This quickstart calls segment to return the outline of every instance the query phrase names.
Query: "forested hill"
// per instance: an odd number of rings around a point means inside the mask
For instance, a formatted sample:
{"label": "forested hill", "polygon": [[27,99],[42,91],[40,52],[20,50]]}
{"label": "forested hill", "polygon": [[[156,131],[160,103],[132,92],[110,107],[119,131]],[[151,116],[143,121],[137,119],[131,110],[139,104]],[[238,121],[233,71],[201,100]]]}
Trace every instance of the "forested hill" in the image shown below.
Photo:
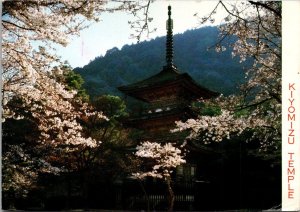
{"label": "forested hill", "polygon": [[[107,51],[105,56],[101,56],[96,58],[87,65],[82,68],[75,68],[74,70],[82,75],[85,81],[84,86],[91,96],[106,94],[110,94],[119,95],[120,93],[116,88],[122,85],[126,85],[146,78],[161,71],[165,61],[165,37],[158,37],[158,38],[133,45],[125,45],[120,49],[114,48]],[[218,34],[218,29],[215,27],[205,27],[199,29],[186,31],[182,34],[178,34],[174,35],[174,63],[181,72],[187,72],[200,84],[208,88],[226,95],[236,92],[236,87],[244,78],[244,68],[245,64],[240,64],[238,58],[232,58],[229,46],[226,51],[218,54],[214,49],[206,50],[217,42]]]}

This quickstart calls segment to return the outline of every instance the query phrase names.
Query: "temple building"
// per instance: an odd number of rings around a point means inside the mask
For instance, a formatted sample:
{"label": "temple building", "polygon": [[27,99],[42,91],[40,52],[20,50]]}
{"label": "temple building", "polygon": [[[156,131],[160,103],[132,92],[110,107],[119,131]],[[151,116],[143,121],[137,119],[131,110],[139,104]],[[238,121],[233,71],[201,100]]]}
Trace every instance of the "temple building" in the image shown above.
{"label": "temple building", "polygon": [[168,19],[166,24],[167,28],[166,45],[166,64],[160,72],[146,79],[132,84],[120,87],[118,89],[127,95],[147,103],[147,107],[138,115],[133,114],[131,118],[127,121],[127,125],[144,131],[144,133],[141,140],[147,140],[165,142],[174,142],[174,134],[170,133],[170,129],[175,128],[175,121],[188,119],[197,116],[197,112],[193,111],[192,106],[192,102],[202,99],[209,99],[218,96],[218,93],[211,91],[196,83],[188,73],[182,73],[173,63],[173,21],[171,18],[171,5],[168,8]]}
{"label": "temple building", "polygon": [[[128,85],[117,88],[126,95],[142,101],[147,105],[139,114],[131,114],[130,118],[126,121],[126,126],[138,129],[143,132],[137,141],[170,142],[179,146],[185,139],[187,135],[181,132],[171,134],[170,130],[176,128],[175,121],[184,121],[190,118],[196,118],[199,113],[199,108],[196,109],[191,105],[198,100],[203,100],[217,97],[219,94],[204,87],[195,82],[189,74],[181,72],[173,63],[173,21],[171,18],[171,5],[168,10],[166,45],[166,65],[162,67],[161,71],[154,75],[141,81]],[[194,207],[193,205],[196,199],[205,199],[205,187],[196,182],[204,182],[205,176],[205,168],[207,161],[212,161],[213,157],[218,158],[215,151],[203,145],[199,142],[190,141],[186,147],[189,151],[186,164],[179,166],[174,174],[174,186],[177,202],[182,202],[178,205],[188,205]],[[161,196],[161,185],[152,182],[148,185],[148,189],[152,191],[151,197],[154,205],[160,201],[162,201]],[[197,194],[197,190],[202,191]],[[154,191],[155,186],[158,190]],[[201,169],[196,168],[201,166]]]}

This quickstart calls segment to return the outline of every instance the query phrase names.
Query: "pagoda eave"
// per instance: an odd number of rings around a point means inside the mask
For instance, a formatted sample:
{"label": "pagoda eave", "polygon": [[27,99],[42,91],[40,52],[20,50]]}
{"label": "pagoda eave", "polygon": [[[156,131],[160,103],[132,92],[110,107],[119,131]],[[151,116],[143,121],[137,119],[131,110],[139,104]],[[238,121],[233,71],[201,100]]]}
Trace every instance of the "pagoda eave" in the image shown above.
{"label": "pagoda eave", "polygon": [[124,86],[117,88],[121,91],[127,95],[128,95],[146,102],[151,102],[151,99],[147,98],[145,94],[151,94],[156,97],[159,92],[160,94],[162,89],[166,90],[166,88],[170,88],[172,93],[173,92],[172,90],[183,93],[188,94],[191,100],[206,99],[207,99],[219,96],[219,93],[209,90],[206,88],[199,85],[195,82],[191,78],[188,74],[185,73],[178,76],[176,80],[168,81],[163,83],[155,83],[147,85],[141,86]]}

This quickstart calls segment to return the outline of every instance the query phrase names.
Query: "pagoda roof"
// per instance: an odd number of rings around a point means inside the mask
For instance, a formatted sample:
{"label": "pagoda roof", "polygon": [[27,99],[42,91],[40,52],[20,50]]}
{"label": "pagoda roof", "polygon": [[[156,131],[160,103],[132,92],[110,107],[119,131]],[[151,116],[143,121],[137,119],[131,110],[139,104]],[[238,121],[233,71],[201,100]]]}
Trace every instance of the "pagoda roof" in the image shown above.
{"label": "pagoda roof", "polygon": [[132,84],[124,86],[118,87],[118,89],[128,95],[144,100],[138,93],[143,92],[148,90],[150,91],[156,88],[162,88],[165,86],[172,84],[179,84],[192,93],[195,98],[201,98],[206,99],[218,96],[219,93],[210,90],[196,83],[188,73],[180,73],[176,67],[177,66],[171,65],[173,66],[164,66],[162,71],[159,72],[159,73],[148,78]]}

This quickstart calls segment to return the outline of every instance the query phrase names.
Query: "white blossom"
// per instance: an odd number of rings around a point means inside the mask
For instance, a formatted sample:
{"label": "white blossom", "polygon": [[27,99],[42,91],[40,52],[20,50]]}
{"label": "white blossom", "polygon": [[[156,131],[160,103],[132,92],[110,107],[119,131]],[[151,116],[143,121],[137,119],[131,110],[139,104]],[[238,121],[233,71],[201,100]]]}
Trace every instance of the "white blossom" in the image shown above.
{"label": "white blossom", "polygon": [[154,165],[153,165],[151,170],[150,171],[134,173],[133,176],[137,178],[142,179],[146,177],[163,178],[165,179],[170,177],[170,175],[175,168],[180,165],[186,162],[183,158],[182,151],[179,149],[175,147],[170,143],[162,144],[159,143],[146,141],[141,144],[142,145],[137,146],[137,151],[135,155],[141,158],[151,159],[154,160]]}
{"label": "white blossom", "polygon": [[[264,151],[269,147],[276,148],[280,147],[281,133],[281,2],[273,1],[266,1],[262,2],[250,1],[233,2],[219,1],[216,5],[215,9],[207,16],[202,18],[203,22],[210,20],[220,6],[226,10],[228,14],[224,20],[226,22],[219,26],[220,32],[220,41],[216,47],[216,51],[222,51],[222,43],[231,35],[235,36],[235,41],[232,46],[232,57],[239,57],[241,63],[247,60],[253,60],[253,64],[245,73],[245,83],[241,85],[239,94],[228,97],[222,97],[211,101],[223,109],[222,115],[214,117],[203,117],[185,122],[177,122],[177,130],[189,129],[191,133],[190,137],[202,136],[205,142],[213,140],[218,142],[225,138],[229,139],[231,134],[239,134],[245,130],[250,129],[254,129],[253,136],[261,141],[261,150]],[[235,115],[244,110],[246,113],[242,115]]]}
{"label": "white blossom", "polygon": [[[59,74],[59,70],[52,68],[55,66],[59,67],[62,63],[56,53],[55,47],[59,45],[66,46],[71,36],[77,36],[81,30],[87,27],[94,21],[99,21],[99,16],[105,11],[125,10],[130,11],[144,7],[142,3],[125,1],[110,4],[106,1],[73,1],[65,0],[59,1],[53,0],[11,1],[3,0],[2,5],[2,71],[2,96],[3,100],[2,121],[12,118],[18,119],[25,118],[21,113],[26,113],[28,118],[37,123],[39,134],[36,138],[34,151],[47,148],[48,152],[42,157],[50,165],[41,167],[33,166],[38,161],[28,155],[27,159],[32,165],[31,171],[24,170],[28,168],[13,163],[13,155],[18,154],[12,145],[6,152],[11,157],[4,157],[3,162],[7,171],[12,174],[11,180],[4,182],[4,190],[10,188],[10,185],[20,185],[20,192],[27,185],[33,182],[40,171],[49,172],[58,172],[57,167],[52,167],[47,157],[60,148],[65,153],[75,151],[79,148],[88,147],[94,148],[102,143],[86,135],[82,126],[78,121],[80,119],[84,120],[92,116],[102,119],[108,119],[100,112],[94,111],[90,106],[77,102],[74,98],[76,91],[66,89],[64,85],[56,81],[51,71],[56,70],[55,74]],[[9,102],[16,98],[22,101],[18,109]],[[19,171],[15,171],[11,168],[15,167]]]}

